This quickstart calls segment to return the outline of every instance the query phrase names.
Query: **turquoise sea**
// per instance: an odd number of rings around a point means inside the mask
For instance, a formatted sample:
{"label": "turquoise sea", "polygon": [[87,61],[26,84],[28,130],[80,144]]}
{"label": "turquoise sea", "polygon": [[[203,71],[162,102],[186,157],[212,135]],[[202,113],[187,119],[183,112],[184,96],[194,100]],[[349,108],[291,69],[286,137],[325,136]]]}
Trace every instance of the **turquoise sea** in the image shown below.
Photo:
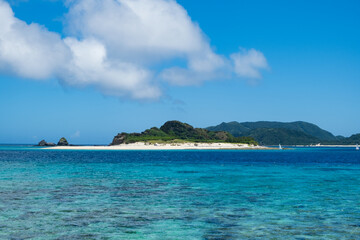
{"label": "turquoise sea", "polygon": [[350,148],[299,148],[288,150],[268,150],[248,151],[244,150],[180,151],[62,151],[40,150],[35,148],[22,146],[0,146],[0,239],[183,239],[360,239],[360,152]]}

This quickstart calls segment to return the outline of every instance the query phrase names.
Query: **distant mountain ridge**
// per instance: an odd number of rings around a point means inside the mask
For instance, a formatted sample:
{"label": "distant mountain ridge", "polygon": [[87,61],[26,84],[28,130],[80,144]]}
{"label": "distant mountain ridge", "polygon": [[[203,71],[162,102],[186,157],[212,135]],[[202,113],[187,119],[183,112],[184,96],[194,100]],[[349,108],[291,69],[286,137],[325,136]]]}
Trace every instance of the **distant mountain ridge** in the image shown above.
{"label": "distant mountain ridge", "polygon": [[295,145],[304,145],[321,143],[332,144],[340,144],[350,142],[355,142],[359,137],[355,135],[351,139],[340,136],[336,137],[331,133],[321,128],[314,124],[302,121],[290,122],[261,121],[257,122],[243,122],[241,123],[234,121],[227,123],[224,122],[216,126],[205,128],[210,131],[227,131],[236,137],[247,136],[251,137],[261,144],[268,145],[282,144]]}
{"label": "distant mountain ridge", "polygon": [[341,141],[345,144],[353,145],[356,144],[360,144],[360,132],[359,134],[355,134],[349,137],[350,138],[345,138],[342,140]]}

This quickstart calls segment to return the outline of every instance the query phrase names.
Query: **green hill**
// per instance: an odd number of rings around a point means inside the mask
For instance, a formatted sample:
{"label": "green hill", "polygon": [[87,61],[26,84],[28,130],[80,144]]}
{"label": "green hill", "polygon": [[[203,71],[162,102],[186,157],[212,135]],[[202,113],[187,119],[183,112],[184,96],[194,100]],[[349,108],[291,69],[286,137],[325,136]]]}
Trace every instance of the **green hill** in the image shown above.
{"label": "green hill", "polygon": [[351,145],[360,144],[360,132],[359,134],[355,134],[351,136],[348,138],[346,138],[339,141],[343,144]]}
{"label": "green hill", "polygon": [[195,128],[187,123],[183,123],[178,121],[169,121],[160,127],[160,129],[155,127],[148,129],[141,133],[120,133],[116,136],[115,136],[111,145],[117,145],[125,143],[146,142],[220,142],[241,143],[245,143],[250,144],[257,145],[257,142],[252,138],[244,136],[236,137],[229,133],[225,131],[210,131],[206,129],[199,128]]}
{"label": "green hill", "polygon": [[261,145],[275,145],[279,144],[288,145],[301,145],[316,144],[320,142],[319,139],[307,134],[306,133],[294,130],[277,128],[258,128],[251,131],[250,132],[249,136],[255,139]]}
{"label": "green hill", "polygon": [[[258,122],[246,122],[240,123],[236,122],[222,123],[216,126],[205,128],[211,131],[227,131],[235,136],[239,136],[252,135],[254,130],[259,129],[284,129],[291,130],[303,133],[312,137],[309,141],[314,139],[312,138],[317,138],[318,140],[333,141],[338,140],[334,135],[327,131],[322,129],[314,124],[301,121],[292,122],[288,123],[279,122],[263,121]],[[301,135],[301,139],[306,136]],[[262,130],[256,131],[258,132]]]}
{"label": "green hill", "polygon": [[272,128],[285,129],[297,131],[302,132],[308,135],[312,136],[321,140],[336,140],[336,137],[331,133],[327,131],[322,129],[316,125],[311,123],[300,121],[292,122],[288,123],[276,122],[269,122],[263,121],[261,122],[247,122],[243,123],[243,127],[244,126],[253,130],[253,129],[264,128]]}
{"label": "green hill", "polygon": [[214,131],[225,131],[230,133],[235,136],[243,136],[250,132],[251,130],[250,128],[246,127],[242,124],[238,122],[234,121],[232,122],[226,123],[224,122],[216,126],[214,126],[206,128],[207,130]]}

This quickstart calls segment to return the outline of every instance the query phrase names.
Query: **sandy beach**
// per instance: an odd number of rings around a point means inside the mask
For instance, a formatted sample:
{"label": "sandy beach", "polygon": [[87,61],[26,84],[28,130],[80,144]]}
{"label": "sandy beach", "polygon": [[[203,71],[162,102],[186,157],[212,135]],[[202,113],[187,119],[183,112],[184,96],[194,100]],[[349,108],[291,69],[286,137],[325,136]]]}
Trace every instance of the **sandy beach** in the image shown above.
{"label": "sandy beach", "polygon": [[150,144],[142,142],[136,142],[138,143],[116,145],[112,146],[62,146],[48,147],[44,149],[53,150],[205,150],[228,149],[269,149],[268,147],[260,146],[254,146],[246,144],[221,143],[184,143],[154,144]]}

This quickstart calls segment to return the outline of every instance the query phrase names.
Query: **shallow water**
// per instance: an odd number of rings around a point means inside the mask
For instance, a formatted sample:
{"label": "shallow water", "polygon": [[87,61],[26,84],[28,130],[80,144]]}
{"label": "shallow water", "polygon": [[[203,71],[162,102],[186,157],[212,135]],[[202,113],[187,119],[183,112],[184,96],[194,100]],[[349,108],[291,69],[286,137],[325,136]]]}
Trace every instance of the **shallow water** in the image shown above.
{"label": "shallow water", "polygon": [[360,239],[360,152],[349,148],[302,148],[280,151],[215,151],[52,151],[40,150],[29,147],[3,146],[0,149],[0,239]]}

